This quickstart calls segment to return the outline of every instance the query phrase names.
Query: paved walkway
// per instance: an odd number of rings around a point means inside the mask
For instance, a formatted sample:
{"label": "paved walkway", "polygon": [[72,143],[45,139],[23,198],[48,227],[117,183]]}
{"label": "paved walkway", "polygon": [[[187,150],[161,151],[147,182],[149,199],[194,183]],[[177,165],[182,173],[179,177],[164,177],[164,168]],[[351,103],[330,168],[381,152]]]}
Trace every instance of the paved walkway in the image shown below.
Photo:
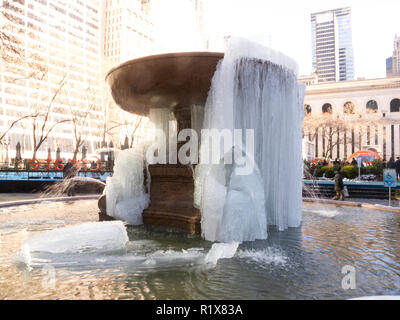
{"label": "paved walkway", "polygon": [[[389,205],[389,201],[388,199],[384,200],[380,199],[373,199],[355,198],[345,198],[345,201],[359,202],[372,204],[376,204],[380,205],[387,206]],[[400,207],[400,201],[396,199],[392,199],[391,202],[391,206],[394,207]]]}
{"label": "paved walkway", "polygon": [[[59,195],[52,196],[48,194],[44,195],[40,193],[0,193],[0,203],[15,201],[26,200],[43,198],[43,197],[47,198],[51,198],[55,197],[59,198],[61,196]],[[95,196],[92,194],[77,194],[77,196],[90,196],[88,195]],[[97,196],[100,197],[100,195]]]}
{"label": "paved walkway", "polygon": [[30,193],[0,193],[0,203],[3,202],[15,201],[22,200],[35,199],[40,197],[40,194]]}
{"label": "paved walkway", "polygon": [[[366,203],[370,204],[375,205],[389,206],[389,200],[387,199],[377,199],[361,198],[357,198],[345,197],[344,200],[345,201],[349,202]],[[400,201],[396,199],[392,199],[391,202],[391,206],[394,207],[400,207]],[[325,200],[331,200],[331,198],[320,198],[318,199]],[[336,201],[339,202],[341,201]]]}

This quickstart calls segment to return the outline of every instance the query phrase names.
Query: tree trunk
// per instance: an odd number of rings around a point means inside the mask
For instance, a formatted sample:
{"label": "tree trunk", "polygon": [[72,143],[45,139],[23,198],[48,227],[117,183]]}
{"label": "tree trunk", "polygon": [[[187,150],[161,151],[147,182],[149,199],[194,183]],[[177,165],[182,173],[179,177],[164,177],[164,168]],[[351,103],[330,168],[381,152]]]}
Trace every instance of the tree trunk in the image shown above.
{"label": "tree trunk", "polygon": [[38,148],[36,146],[33,151],[33,154],[32,159],[36,159],[37,152]]}
{"label": "tree trunk", "polygon": [[77,160],[77,156],[79,152],[79,148],[80,147],[76,146],[73,154],[73,159],[71,160]]}

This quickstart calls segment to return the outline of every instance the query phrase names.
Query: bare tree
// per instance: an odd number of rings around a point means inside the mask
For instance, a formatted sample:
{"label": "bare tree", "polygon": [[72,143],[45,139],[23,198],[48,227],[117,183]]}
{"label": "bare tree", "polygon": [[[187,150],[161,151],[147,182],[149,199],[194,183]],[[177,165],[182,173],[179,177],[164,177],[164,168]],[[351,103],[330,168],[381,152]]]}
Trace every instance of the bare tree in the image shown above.
{"label": "bare tree", "polygon": [[87,138],[87,134],[85,134],[88,123],[90,119],[90,114],[93,109],[95,105],[94,101],[94,97],[91,90],[90,85],[89,85],[84,94],[85,94],[86,104],[86,108],[83,110],[79,108],[76,110],[70,103],[69,105],[72,128],[74,140],[74,145],[73,160],[76,160],[80,149],[85,142]]}
{"label": "bare tree", "polygon": [[104,125],[103,138],[104,142],[107,135],[114,137],[116,134],[115,130],[118,129],[124,128],[125,131],[130,138],[130,141],[129,148],[133,147],[134,140],[135,142],[136,133],[143,121],[143,116],[137,116],[134,121],[130,122],[130,121],[119,122],[115,121],[110,121],[109,126]]}
{"label": "bare tree", "polygon": [[137,116],[136,119],[135,123],[133,125],[131,130],[130,131],[130,139],[131,137],[130,148],[134,147],[133,146],[133,144],[137,130],[141,124],[143,119],[143,117],[141,116]]}
{"label": "bare tree", "polygon": [[[103,98],[105,102],[103,126],[102,135],[102,142],[106,141],[108,137],[109,138],[118,144],[122,141],[120,141],[121,130],[123,130],[130,139],[130,147],[132,147],[135,140],[137,130],[143,122],[143,117],[139,116],[133,117],[131,114],[127,117],[121,114],[122,110],[117,106],[112,97],[108,87],[105,87],[103,92],[104,94]],[[103,69],[103,76],[105,77],[107,73],[111,68],[115,66],[112,62],[105,60],[102,65]]]}
{"label": "bare tree", "polygon": [[376,125],[376,121],[371,121],[364,119],[359,115],[353,113],[350,117],[335,115],[328,113],[324,113],[324,114],[317,116],[310,114],[306,114],[303,121],[303,132],[310,134],[311,141],[315,140],[317,136],[322,139],[322,156],[329,158],[336,158],[333,153],[333,149],[343,144],[345,145],[351,141],[352,145],[359,145],[357,149],[361,149],[361,142],[367,134],[366,130],[357,132],[359,133],[355,135],[355,128],[360,126],[365,127],[372,123]]}
{"label": "bare tree", "polygon": [[28,118],[31,120],[32,129],[33,145],[33,152],[32,159],[36,159],[37,152],[41,146],[47,139],[52,132],[59,124],[72,121],[70,119],[56,120],[50,121],[51,114],[54,103],[61,93],[63,88],[65,84],[66,76],[64,76],[59,83],[50,100],[44,108],[36,107]]}
{"label": "bare tree", "polygon": [[4,143],[3,142],[6,138],[7,134],[18,124],[26,119],[32,118],[34,116],[30,115],[25,115],[27,116],[22,116],[19,118],[11,122],[11,123],[6,130],[5,130],[1,133],[0,134],[0,143]]}
{"label": "bare tree", "polygon": [[332,151],[335,146],[343,142],[340,133],[345,132],[348,128],[348,124],[339,117],[335,117],[330,114],[326,113],[320,116],[314,116],[309,114],[304,117],[303,128],[306,132],[311,133],[311,140],[315,140],[317,133],[320,137],[322,134],[322,140],[328,143],[323,143],[322,148],[322,152],[323,156],[327,157],[332,158]]}

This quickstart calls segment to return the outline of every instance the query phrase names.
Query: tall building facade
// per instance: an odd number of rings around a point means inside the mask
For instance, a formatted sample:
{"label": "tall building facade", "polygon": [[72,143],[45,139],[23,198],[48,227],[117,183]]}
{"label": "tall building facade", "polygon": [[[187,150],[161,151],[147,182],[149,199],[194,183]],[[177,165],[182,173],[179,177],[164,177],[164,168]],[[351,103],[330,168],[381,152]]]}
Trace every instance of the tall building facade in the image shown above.
{"label": "tall building facade", "polygon": [[[71,113],[85,112],[90,107],[90,111],[82,131],[82,137],[86,138],[85,146],[89,149],[89,153],[93,152],[100,139],[103,126],[103,105],[101,91],[101,30],[100,26],[101,16],[101,0],[13,0],[0,0],[1,15],[0,22],[2,30],[7,32],[10,37],[16,40],[14,44],[25,62],[19,63],[1,60],[0,71],[0,132],[4,132],[12,122],[23,116],[44,111],[51,105],[48,122],[48,128],[60,121],[71,119]],[[38,152],[38,157],[47,158],[48,147],[54,152],[58,146],[65,157],[69,157],[74,148],[73,128],[71,122],[65,122],[56,126]],[[34,144],[32,126],[28,118],[26,122],[21,122],[5,137],[11,153],[17,142],[22,143],[23,156],[27,158],[31,157]]]}
{"label": "tall building facade", "polygon": [[[108,71],[112,68],[124,62],[140,57],[149,55],[153,53],[154,37],[154,26],[151,15],[151,0],[104,0],[102,11],[102,47],[103,69],[103,77],[105,77]],[[104,97],[106,112],[106,120],[108,128],[116,128],[108,132],[108,143],[112,141],[114,145],[123,142],[127,136],[131,146],[135,145],[144,139],[145,131],[148,124],[148,118],[140,118],[121,109],[114,103],[109,91],[108,85],[104,82]],[[131,132],[135,132],[134,137]]]}
{"label": "tall building facade", "polygon": [[351,13],[351,8],[347,7],[338,9],[325,11],[311,14],[312,61],[313,67],[316,71],[320,82],[333,82],[350,80],[354,80],[354,60],[352,40]]}
{"label": "tall building facade", "polygon": [[102,50],[104,59],[113,64],[119,64],[128,60],[143,56],[148,55],[152,52],[154,40],[153,37],[154,26],[149,13],[149,1],[139,0],[103,0],[103,7],[102,34]]}
{"label": "tall building facade", "polygon": [[395,34],[394,47],[394,48],[392,56],[387,59],[386,60],[386,73],[387,77],[396,76],[400,76],[400,37],[396,36]]}

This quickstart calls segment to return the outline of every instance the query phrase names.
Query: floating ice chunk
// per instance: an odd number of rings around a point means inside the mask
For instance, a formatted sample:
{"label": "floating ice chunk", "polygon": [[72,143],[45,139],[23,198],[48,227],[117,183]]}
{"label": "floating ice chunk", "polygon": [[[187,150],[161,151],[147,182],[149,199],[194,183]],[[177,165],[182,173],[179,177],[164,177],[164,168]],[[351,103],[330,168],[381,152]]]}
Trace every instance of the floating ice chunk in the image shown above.
{"label": "floating ice chunk", "polygon": [[236,242],[231,242],[229,243],[214,243],[205,258],[205,263],[207,264],[216,265],[219,259],[223,259],[224,258],[228,259],[232,258],[235,254],[240,243]]}
{"label": "floating ice chunk", "polygon": [[35,252],[64,253],[98,252],[119,251],[124,250],[129,239],[123,222],[119,221],[109,221],[105,222],[91,222],[69,227],[60,228],[38,234],[31,237],[25,240],[22,246],[21,252],[25,254]]}

